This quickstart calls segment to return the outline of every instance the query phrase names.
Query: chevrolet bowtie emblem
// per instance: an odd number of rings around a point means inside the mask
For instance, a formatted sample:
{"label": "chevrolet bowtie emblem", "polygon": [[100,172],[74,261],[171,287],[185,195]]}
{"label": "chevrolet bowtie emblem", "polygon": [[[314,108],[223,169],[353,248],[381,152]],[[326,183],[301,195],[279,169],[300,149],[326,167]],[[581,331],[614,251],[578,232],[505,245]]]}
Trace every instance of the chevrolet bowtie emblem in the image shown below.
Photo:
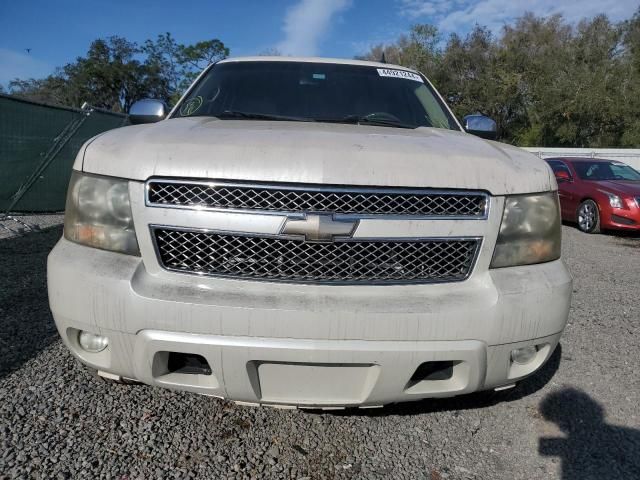
{"label": "chevrolet bowtie emblem", "polygon": [[358,220],[334,218],[332,214],[306,214],[304,218],[296,218],[292,217],[287,219],[284,224],[281,231],[282,234],[290,235],[303,236],[306,242],[333,242],[335,237],[350,237],[354,232],[358,224]]}

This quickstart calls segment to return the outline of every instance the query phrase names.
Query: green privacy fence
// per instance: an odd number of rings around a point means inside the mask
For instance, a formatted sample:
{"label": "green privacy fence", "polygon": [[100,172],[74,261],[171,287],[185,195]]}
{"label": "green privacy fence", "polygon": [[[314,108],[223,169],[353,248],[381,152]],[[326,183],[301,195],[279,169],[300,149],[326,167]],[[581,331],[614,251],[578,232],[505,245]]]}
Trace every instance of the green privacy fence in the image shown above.
{"label": "green privacy fence", "polygon": [[127,116],[90,108],[78,109],[51,106],[0,94],[0,215],[8,210],[12,212],[49,212],[60,211],[64,209],[66,190],[75,156],[84,142],[99,133],[128,124]]}

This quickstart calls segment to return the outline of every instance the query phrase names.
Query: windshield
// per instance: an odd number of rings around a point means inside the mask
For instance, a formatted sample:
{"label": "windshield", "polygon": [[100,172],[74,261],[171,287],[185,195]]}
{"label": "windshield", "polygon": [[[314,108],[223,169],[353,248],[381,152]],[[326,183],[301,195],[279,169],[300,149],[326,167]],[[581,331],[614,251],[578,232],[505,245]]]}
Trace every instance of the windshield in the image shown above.
{"label": "windshield", "polygon": [[600,181],[615,180],[640,181],[640,173],[629,166],[625,164],[614,162],[595,161],[593,162],[584,161],[580,162],[574,162],[574,167],[579,177],[584,180]]}
{"label": "windshield", "polygon": [[423,77],[414,73],[395,69],[379,69],[371,66],[279,61],[247,61],[222,63],[213,66],[179,106],[172,117],[201,116],[213,116],[226,120],[248,119],[267,120],[317,121],[368,124],[393,127],[414,128],[422,126],[459,130],[458,125]]}

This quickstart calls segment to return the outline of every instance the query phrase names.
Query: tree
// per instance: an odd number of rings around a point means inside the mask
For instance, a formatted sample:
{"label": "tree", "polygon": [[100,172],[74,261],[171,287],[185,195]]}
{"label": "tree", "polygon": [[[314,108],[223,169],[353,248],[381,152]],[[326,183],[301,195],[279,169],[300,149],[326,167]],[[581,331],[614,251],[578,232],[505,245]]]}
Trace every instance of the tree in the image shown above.
{"label": "tree", "polygon": [[499,67],[498,47],[492,34],[487,28],[477,26],[463,39],[456,35],[450,36],[442,56],[441,67],[433,80],[444,89],[447,98],[457,116],[461,117],[467,114],[478,112],[494,118],[498,125],[499,132],[503,132],[519,108],[514,102],[517,96],[513,90],[513,77],[503,74]]}
{"label": "tree", "polygon": [[177,44],[170,33],[158,36],[155,42],[147,41],[142,47],[121,37],[114,36],[92,42],[85,57],[81,57],[59,69],[53,74],[43,79],[17,79],[9,83],[9,93],[38,101],[67,106],[79,107],[85,102],[97,107],[125,113],[136,100],[147,97],[161,99],[170,104],[174,103],[199,72],[209,64],[228,55],[229,51],[222,42],[216,39],[189,45]]}
{"label": "tree", "polygon": [[504,124],[503,132],[509,141],[523,145],[535,145],[560,146],[556,136],[558,125],[557,121],[552,123],[551,118],[563,118],[563,105],[567,92],[566,79],[571,77],[571,54],[572,28],[564,22],[560,14],[546,18],[536,17],[531,14],[526,14],[510,26],[505,26],[497,47],[499,73],[503,78],[511,77],[511,105],[515,115]]}
{"label": "tree", "polygon": [[283,56],[282,52],[277,48],[273,47],[270,47],[263,50],[257,55],[261,56]]}
{"label": "tree", "polygon": [[165,80],[169,89],[168,96],[172,97],[181,90],[181,67],[178,60],[179,52],[179,45],[168,31],[167,33],[158,35],[156,41],[147,40],[141,49],[142,52],[147,55],[145,63],[151,68],[155,69]]}
{"label": "tree", "polygon": [[179,45],[178,60],[182,68],[181,72],[184,78],[184,82],[190,84],[201,71],[209,65],[225,58],[229,55],[229,49],[218,39],[198,42],[193,45]]}
{"label": "tree", "polygon": [[364,57],[378,61],[384,52],[387,61],[418,69],[427,74],[450,104],[458,117],[474,112],[486,114],[497,121],[501,139],[520,145],[592,147],[640,146],[640,121],[637,114],[640,109],[640,8],[630,20],[616,24],[611,23],[604,14],[574,25],[565,21],[562,16],[538,17],[528,13],[503,28],[499,36],[479,25],[465,36],[451,35],[444,43],[433,25],[417,25],[389,45],[375,45]]}
{"label": "tree", "polygon": [[35,101],[57,105],[71,105],[66,102],[66,97],[64,94],[64,81],[59,75],[55,74],[43,79],[36,79],[32,78],[23,80],[19,79],[15,79],[9,82],[9,87],[8,92],[10,94]]}
{"label": "tree", "polygon": [[135,100],[147,96],[164,98],[168,95],[166,81],[152,66],[144,64],[134,57],[140,52],[135,43],[130,42],[121,37],[114,36],[105,40],[99,39],[91,43],[86,57],[78,57],[75,62],[66,65],[44,79],[15,80],[10,83],[10,91],[15,95],[56,104],[79,107],[86,101],[96,107],[116,111],[126,111]]}
{"label": "tree", "polygon": [[622,61],[620,84],[620,101],[624,107],[623,112],[625,129],[621,137],[621,145],[627,147],[640,147],[640,118],[638,114],[640,110],[640,7],[631,19],[622,23],[621,30],[622,37],[620,54]]}
{"label": "tree", "polygon": [[380,44],[375,46],[366,54],[357,58],[364,60],[377,61],[381,61],[384,55],[385,62],[404,65],[421,71],[432,72],[439,61],[441,54],[438,45],[441,38],[436,27],[431,25],[413,25],[408,35],[401,35],[396,42],[388,45]]}
{"label": "tree", "polygon": [[115,111],[127,111],[133,102],[142,97],[153,96],[162,98],[168,96],[166,80],[155,71],[142,63],[134,57],[139,51],[136,44],[119,37],[111,37],[106,40],[97,40],[92,43],[86,58],[79,57],[75,63],[66,65],[63,70],[63,76],[67,81],[67,88],[71,104],[78,105],[84,101],[88,101],[95,106]]}
{"label": "tree", "polygon": [[147,64],[156,68],[167,81],[169,88],[168,99],[170,103],[175,103],[183,92],[190,85],[200,72],[210,64],[226,58],[229,54],[229,49],[218,39],[199,42],[193,45],[178,44],[169,32],[158,36],[155,41],[147,40],[142,48],[142,52],[147,55]]}

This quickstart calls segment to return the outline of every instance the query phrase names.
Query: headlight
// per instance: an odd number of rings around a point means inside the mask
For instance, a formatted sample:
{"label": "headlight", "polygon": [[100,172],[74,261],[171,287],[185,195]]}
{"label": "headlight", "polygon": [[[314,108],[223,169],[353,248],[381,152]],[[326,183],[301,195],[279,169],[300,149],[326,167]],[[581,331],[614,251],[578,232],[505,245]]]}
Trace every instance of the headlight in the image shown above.
{"label": "headlight", "polygon": [[599,190],[600,192],[606,194],[609,199],[610,206],[614,208],[623,208],[623,204],[621,198],[618,196],[612,193],[603,190]]}
{"label": "headlight", "polygon": [[74,171],[72,175],[67,196],[64,230],[65,239],[88,246],[133,255],[140,255],[132,217],[127,180],[80,173]]}
{"label": "headlight", "polygon": [[510,196],[506,197],[502,221],[491,265],[494,268],[541,263],[559,259],[561,252],[561,222],[557,192],[549,192],[542,194]]}

